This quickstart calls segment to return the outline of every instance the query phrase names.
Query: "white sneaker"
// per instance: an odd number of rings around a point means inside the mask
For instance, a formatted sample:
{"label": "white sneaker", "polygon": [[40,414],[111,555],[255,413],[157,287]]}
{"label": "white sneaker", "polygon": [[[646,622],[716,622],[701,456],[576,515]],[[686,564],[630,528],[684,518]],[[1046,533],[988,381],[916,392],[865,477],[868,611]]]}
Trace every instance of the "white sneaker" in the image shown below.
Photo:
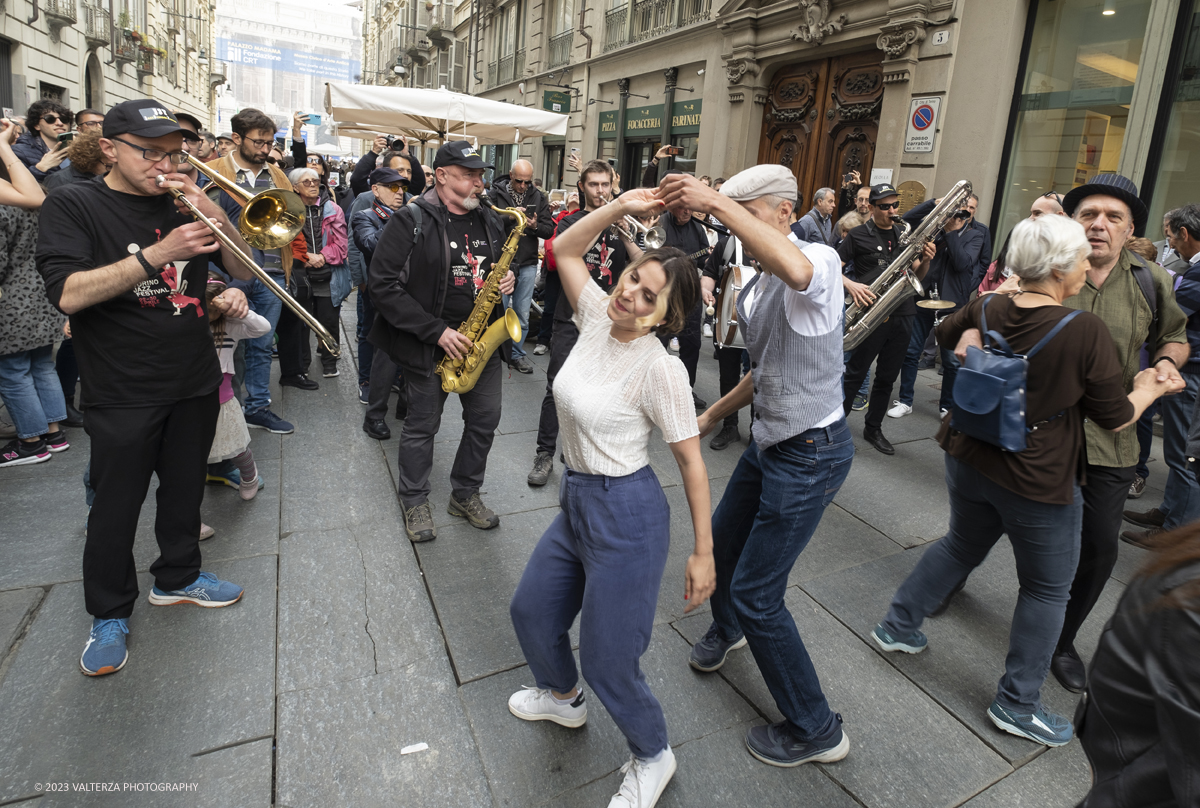
{"label": "white sneaker", "polygon": [[201,525],[201,531],[199,535],[199,540],[203,541],[212,538],[215,534],[215,529],[202,522]]}
{"label": "white sneaker", "polygon": [[948,414],[949,410],[945,408],[941,408],[939,411],[940,415],[940,418],[944,419],[947,414]]}
{"label": "white sneaker", "polygon": [[674,337],[670,339],[670,350],[676,352],[680,352],[680,346],[678,338]]}
{"label": "white sneaker", "polygon": [[577,728],[583,726],[587,718],[587,709],[581,688],[576,699],[569,704],[560,704],[548,689],[541,689],[534,686],[525,686],[522,690],[513,694],[508,701],[508,706],[511,713],[518,718],[529,721],[547,720],[568,728]]}
{"label": "white sneaker", "polygon": [[667,747],[657,762],[651,763],[633,756],[620,770],[625,773],[625,778],[618,793],[611,800],[608,808],[654,808],[676,770],[676,760],[671,748]]}
{"label": "white sneaker", "polygon": [[888,417],[895,418],[900,418],[908,415],[912,413],[912,407],[896,400],[890,409],[888,409],[886,413]]}
{"label": "white sneaker", "polygon": [[536,355],[543,355],[547,353],[548,349],[546,345],[540,343],[534,347],[533,354]]}
{"label": "white sneaker", "polygon": [[713,331],[712,326],[708,323],[704,323],[702,331],[704,337],[713,337]]}

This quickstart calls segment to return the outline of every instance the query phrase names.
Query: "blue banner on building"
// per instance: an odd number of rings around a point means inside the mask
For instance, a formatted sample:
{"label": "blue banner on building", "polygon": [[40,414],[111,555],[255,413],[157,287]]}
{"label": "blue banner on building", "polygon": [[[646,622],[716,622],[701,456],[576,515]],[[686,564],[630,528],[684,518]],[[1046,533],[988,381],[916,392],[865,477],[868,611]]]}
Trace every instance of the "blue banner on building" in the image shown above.
{"label": "blue banner on building", "polygon": [[265,68],[272,70],[310,75],[332,80],[353,82],[360,71],[360,61],[262,44],[217,38],[217,59],[233,63]]}

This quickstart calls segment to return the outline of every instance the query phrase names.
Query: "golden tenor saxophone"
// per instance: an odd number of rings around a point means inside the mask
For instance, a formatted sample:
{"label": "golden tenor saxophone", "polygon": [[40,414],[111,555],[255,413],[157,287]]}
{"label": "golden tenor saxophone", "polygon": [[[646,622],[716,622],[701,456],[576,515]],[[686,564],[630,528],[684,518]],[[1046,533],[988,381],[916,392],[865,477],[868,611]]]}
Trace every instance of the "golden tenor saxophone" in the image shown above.
{"label": "golden tenor saxophone", "polygon": [[442,390],[449,393],[465,393],[473,389],[484,367],[494,351],[508,338],[519,343],[523,336],[518,316],[512,308],[507,308],[503,317],[488,326],[488,321],[495,305],[501,301],[500,282],[508,272],[527,222],[523,208],[497,208],[484,196],[480,196],[481,204],[499,214],[513,218],[518,222],[508,235],[500,258],[493,266],[476,300],[470,315],[459,328],[459,332],[471,340],[472,346],[462,359],[454,359],[447,354],[438,364],[436,372],[442,377]]}

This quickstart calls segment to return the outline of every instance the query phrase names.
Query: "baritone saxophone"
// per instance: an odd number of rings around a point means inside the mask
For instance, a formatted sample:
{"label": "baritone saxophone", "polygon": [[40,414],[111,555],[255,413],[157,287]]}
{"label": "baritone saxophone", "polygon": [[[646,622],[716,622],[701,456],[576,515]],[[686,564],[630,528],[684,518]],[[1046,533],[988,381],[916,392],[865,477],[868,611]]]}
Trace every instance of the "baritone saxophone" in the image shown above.
{"label": "baritone saxophone", "polygon": [[472,344],[464,358],[454,359],[447,355],[437,364],[436,372],[441,376],[443,392],[464,394],[474,388],[484,367],[496,349],[509,339],[518,344],[523,336],[518,316],[511,307],[506,309],[503,317],[488,325],[493,308],[501,301],[500,282],[507,274],[528,221],[523,208],[497,208],[484,196],[480,196],[480,203],[495,212],[515,219],[517,223],[508,235],[500,258],[493,266],[477,297],[470,315],[458,328],[459,332],[471,340]]}

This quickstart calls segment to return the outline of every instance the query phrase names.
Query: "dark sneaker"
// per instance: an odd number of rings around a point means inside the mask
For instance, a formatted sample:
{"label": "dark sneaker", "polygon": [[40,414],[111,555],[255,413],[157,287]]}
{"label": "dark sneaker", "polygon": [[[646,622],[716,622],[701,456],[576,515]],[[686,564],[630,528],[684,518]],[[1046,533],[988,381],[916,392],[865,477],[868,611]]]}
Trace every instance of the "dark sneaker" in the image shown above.
{"label": "dark sneaker", "polygon": [[852,411],[862,411],[867,409],[868,405],[868,397],[862,394],[856,394],[852,403]]}
{"label": "dark sneaker", "polygon": [[1123,516],[1126,521],[1144,528],[1163,527],[1165,520],[1165,514],[1158,508],[1153,508],[1148,511],[1142,512],[1127,510],[1123,512]]}
{"label": "dark sneaker", "polygon": [[834,729],[824,738],[811,741],[802,741],[794,736],[787,722],[751,727],[746,738],[746,747],[754,757],[767,764],[782,767],[793,767],[810,762],[834,762],[844,759],[849,751],[849,741],[841,727],[842,721],[839,713]]}
{"label": "dark sneaker", "polygon": [[369,404],[369,383],[362,383],[359,387],[359,395],[358,399],[361,404],[365,405]]}
{"label": "dark sneaker", "polygon": [[254,412],[248,412],[244,414],[245,420],[248,427],[265,429],[272,433],[279,434],[290,434],[294,432],[294,425],[280,418],[268,409],[265,408]]}
{"label": "dark sneaker", "polygon": [[363,430],[368,436],[377,440],[389,440],[391,437],[390,429],[383,419],[365,419],[363,425]]}
{"label": "dark sneaker", "polygon": [[1135,479],[1131,484],[1127,495],[1127,499],[1136,499],[1143,496],[1146,486],[1146,479],[1139,475],[1135,475]]}
{"label": "dark sneaker", "polygon": [[406,533],[410,541],[414,543],[429,541],[436,538],[436,529],[433,524],[431,509],[427,501],[416,506],[404,510],[405,525]]}
{"label": "dark sneaker", "polygon": [[189,603],[208,608],[218,608],[230,605],[240,600],[243,594],[243,588],[229,582],[221,580],[207,572],[201,572],[196,580],[190,585],[182,589],[169,591],[161,590],[157,585],[152,588],[148,599],[151,604],[161,606]]}
{"label": "dark sneaker", "polygon": [[296,374],[298,375],[281,376],[278,383],[282,386],[292,387],[297,389],[310,391],[319,389],[319,383],[308,378],[307,374]]}
{"label": "dark sneaker", "polygon": [[711,439],[709,445],[711,449],[718,451],[725,449],[732,443],[740,441],[741,437],[738,427],[734,424],[723,426],[720,432]]}
{"label": "dark sneaker", "polygon": [[57,453],[65,451],[71,447],[67,437],[66,431],[60,428],[57,432],[48,433],[41,436],[46,445],[47,450],[53,453]]}
{"label": "dark sneaker", "polygon": [[994,701],[987,711],[989,719],[999,728],[1014,735],[1026,738],[1050,747],[1059,747],[1067,744],[1073,736],[1072,724],[1065,717],[1049,712],[1043,707],[1030,714],[1020,714],[1006,708]]}
{"label": "dark sneaker", "polygon": [[722,638],[717,624],[713,622],[704,637],[693,646],[689,660],[689,665],[700,672],[712,672],[718,670],[725,662],[728,652],[745,647],[748,643],[743,635],[732,641],[727,641]]}
{"label": "dark sneaker", "polygon": [[117,672],[126,664],[128,657],[126,638],[128,632],[127,619],[102,619],[94,618],[88,641],[80,659],[81,672],[89,676],[100,676]]}
{"label": "dark sneaker", "polygon": [[68,400],[66,407],[67,418],[61,423],[67,427],[78,428],[83,427],[83,414]]}
{"label": "dark sneaker", "polygon": [[323,365],[323,378],[333,378],[339,376],[340,372],[337,367],[336,362]]}
{"label": "dark sneaker", "polygon": [[449,501],[447,511],[451,516],[461,516],[467,518],[471,525],[477,528],[486,530],[498,526],[499,518],[494,512],[483,504],[478,492],[471,495],[466,501],[457,500],[452,494]]}
{"label": "dark sneaker", "polygon": [[510,367],[524,374],[532,374],[534,369],[532,362],[526,356],[520,356],[510,363]]}
{"label": "dark sneaker", "polygon": [[1142,530],[1129,530],[1123,531],[1120,535],[1121,540],[1131,545],[1144,549],[1155,549],[1156,545],[1155,538],[1166,532],[1164,528],[1158,527],[1153,527]]}
{"label": "dark sneaker", "polygon": [[527,477],[527,483],[532,486],[542,486],[547,483],[549,476],[553,469],[554,463],[552,454],[538,451],[533,468]]}
{"label": "dark sneaker", "polygon": [[898,651],[910,654],[918,654],[927,647],[927,638],[922,632],[916,631],[901,637],[894,636],[885,629],[882,624],[878,624],[871,632],[872,639],[884,650],[889,652]]}
{"label": "dark sneaker", "polygon": [[695,409],[698,413],[708,408],[707,402],[700,398],[693,392],[692,394],[693,402]]}
{"label": "dark sneaker", "polygon": [[935,359],[922,355],[918,363],[918,370],[924,370],[933,369],[935,366]]}
{"label": "dark sneaker", "polygon": [[52,457],[43,440],[39,438],[36,442],[28,443],[15,438],[0,449],[0,466],[5,467],[39,463],[47,461]]}

